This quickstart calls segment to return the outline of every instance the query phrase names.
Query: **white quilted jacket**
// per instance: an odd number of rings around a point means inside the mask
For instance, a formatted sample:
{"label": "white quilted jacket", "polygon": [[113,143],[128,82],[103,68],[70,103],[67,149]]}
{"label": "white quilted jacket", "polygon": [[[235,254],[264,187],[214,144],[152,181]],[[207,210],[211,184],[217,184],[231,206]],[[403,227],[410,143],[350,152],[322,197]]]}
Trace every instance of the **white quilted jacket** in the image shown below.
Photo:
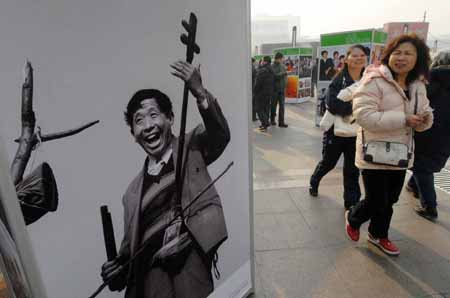
{"label": "white quilted jacket", "polygon": [[[428,115],[426,123],[416,128],[416,131],[423,131],[428,129],[432,126],[433,120],[433,114],[426,93],[425,83],[419,79],[409,85],[409,90],[410,100],[408,100],[402,88],[395,82],[391,73],[388,67],[382,65],[380,66],[369,66],[366,70],[360,85],[353,95],[353,116],[360,127],[357,136],[355,164],[359,169],[378,169],[399,170],[401,168],[369,163],[363,160],[362,128],[364,130],[365,138],[365,142],[371,141],[386,141],[402,143],[411,146],[412,135],[411,128],[406,126],[406,115],[414,114],[414,107],[417,95],[418,106],[417,114]],[[412,157],[408,167],[412,167],[413,161]]]}

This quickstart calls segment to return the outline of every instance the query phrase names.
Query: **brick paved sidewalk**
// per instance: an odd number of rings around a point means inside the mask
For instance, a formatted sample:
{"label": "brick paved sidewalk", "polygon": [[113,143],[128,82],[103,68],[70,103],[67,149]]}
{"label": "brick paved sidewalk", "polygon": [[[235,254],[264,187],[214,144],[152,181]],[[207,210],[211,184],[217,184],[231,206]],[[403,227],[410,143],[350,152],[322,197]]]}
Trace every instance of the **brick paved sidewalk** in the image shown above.
{"label": "brick paved sidewalk", "polygon": [[265,133],[260,133],[256,128],[260,123],[254,123],[254,200],[256,275],[256,297],[310,298],[355,298],[450,297],[450,196],[438,190],[439,218],[438,223],[431,223],[417,216],[412,209],[417,201],[405,191],[395,208],[390,236],[401,250],[401,255],[395,258],[386,256],[366,241],[367,225],[362,226],[361,240],[356,244],[348,240],[344,232],[344,211],[342,195],[342,162],[322,180],[318,198],[311,198],[308,193],[309,177],[321,156],[321,131],[314,126],[314,103],[305,103],[297,105],[288,105],[286,113],[289,128],[272,127]]}

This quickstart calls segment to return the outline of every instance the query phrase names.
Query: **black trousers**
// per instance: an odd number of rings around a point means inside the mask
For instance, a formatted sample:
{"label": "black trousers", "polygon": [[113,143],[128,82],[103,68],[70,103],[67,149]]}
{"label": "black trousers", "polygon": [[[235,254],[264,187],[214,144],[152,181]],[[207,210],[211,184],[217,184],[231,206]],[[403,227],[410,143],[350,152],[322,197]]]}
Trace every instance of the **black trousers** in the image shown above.
{"label": "black trousers", "polygon": [[369,229],[369,233],[376,238],[387,238],[391,220],[393,213],[393,205],[398,201],[404,182],[406,170],[362,170],[362,175],[366,194],[365,199],[361,201],[350,210],[348,218],[350,225],[354,228],[359,228],[365,222],[370,220]]}
{"label": "black trousers", "polygon": [[269,118],[270,116],[270,105],[271,107],[270,97],[266,97],[268,98],[257,98],[257,103],[256,101],[257,107],[257,114],[262,126],[266,127],[270,126]]}
{"label": "black trousers", "polygon": [[257,107],[256,103],[255,96],[252,96],[252,121],[256,121],[257,119]]}
{"label": "black trousers", "polygon": [[274,98],[272,99],[271,106],[271,112],[270,117],[272,122],[274,122],[276,117],[277,111],[277,105],[279,105],[278,114],[278,125],[285,124],[285,97],[284,90],[276,93]]}
{"label": "black trousers", "polygon": [[331,130],[324,133],[322,155],[322,159],[316,167],[310,179],[310,185],[313,187],[318,187],[322,178],[335,167],[341,155],[344,154],[343,180],[344,184],[344,204],[346,208],[354,205],[360,200],[361,194],[359,183],[359,170],[355,165],[356,137],[342,137],[336,136],[332,133],[333,127]]}

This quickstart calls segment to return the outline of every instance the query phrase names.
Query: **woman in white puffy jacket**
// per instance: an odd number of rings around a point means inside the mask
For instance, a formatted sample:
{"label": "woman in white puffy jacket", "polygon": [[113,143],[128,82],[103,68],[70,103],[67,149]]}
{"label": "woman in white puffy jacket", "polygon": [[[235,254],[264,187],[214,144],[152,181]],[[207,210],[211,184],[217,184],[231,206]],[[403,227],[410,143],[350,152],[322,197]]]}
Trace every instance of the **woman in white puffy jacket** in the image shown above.
{"label": "woman in white puffy jacket", "polygon": [[[426,93],[424,78],[428,75],[430,60],[429,50],[425,43],[415,35],[402,35],[391,41],[386,47],[383,54],[381,66],[368,66],[360,84],[353,96],[353,117],[360,126],[357,137],[355,165],[361,169],[366,194],[365,199],[346,212],[346,233],[354,241],[359,241],[359,227],[365,222],[370,220],[368,241],[375,245],[388,255],[399,255],[399,248],[389,240],[388,233],[393,212],[393,205],[398,201],[404,182],[406,171],[413,163],[413,131],[423,131],[431,127],[433,120],[433,116]],[[396,165],[392,165],[397,159],[404,160]],[[370,152],[363,150],[370,143]]]}

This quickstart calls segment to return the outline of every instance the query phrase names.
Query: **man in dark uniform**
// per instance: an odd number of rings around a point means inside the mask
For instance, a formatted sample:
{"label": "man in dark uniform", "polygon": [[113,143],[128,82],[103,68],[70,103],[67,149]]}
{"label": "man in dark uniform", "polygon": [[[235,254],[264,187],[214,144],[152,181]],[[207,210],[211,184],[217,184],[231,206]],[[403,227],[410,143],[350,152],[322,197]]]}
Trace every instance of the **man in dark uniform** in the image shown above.
{"label": "man in dark uniform", "polygon": [[274,97],[275,93],[274,91],[275,85],[275,76],[273,70],[271,66],[271,60],[270,56],[265,56],[263,59],[263,65],[259,68],[257,72],[256,77],[254,88],[254,94],[257,107],[258,118],[261,122],[260,130],[265,132],[270,125],[269,119],[270,115],[271,107],[271,101]]}
{"label": "man in dark uniform", "polygon": [[278,114],[278,123],[279,127],[285,128],[289,127],[288,126],[285,121],[285,90],[287,82],[287,72],[285,67],[283,63],[283,54],[278,51],[275,55],[275,59],[272,68],[274,73],[275,79],[275,85],[274,89],[275,95],[272,99],[271,106],[271,114],[270,112],[271,125],[276,125],[275,119],[276,115],[277,105],[279,105]]}
{"label": "man in dark uniform", "polygon": [[[171,130],[174,120],[171,101],[165,94],[155,89],[147,89],[136,92],[129,102],[125,114],[125,118],[135,140],[147,154],[143,169],[131,183],[123,197],[125,231],[118,258],[102,265],[102,276],[105,281],[115,276],[109,286],[111,291],[120,291],[126,288],[125,298],[154,298],[166,297],[203,298],[208,296],[214,288],[211,270],[216,270],[217,249],[228,237],[220,198],[214,187],[205,192],[198,201],[189,206],[196,195],[208,184],[212,181],[206,167],[220,157],[230,140],[229,127],[217,101],[203,86],[199,69],[186,62],[179,61],[171,65],[173,69],[172,74],[182,79],[196,99],[198,109],[205,125],[198,126],[185,136],[183,183],[181,202],[176,201],[175,171],[178,151],[178,138],[173,135]],[[118,276],[115,272],[140,249],[145,242],[150,243],[139,257]],[[179,219],[167,226],[174,218]]]}

